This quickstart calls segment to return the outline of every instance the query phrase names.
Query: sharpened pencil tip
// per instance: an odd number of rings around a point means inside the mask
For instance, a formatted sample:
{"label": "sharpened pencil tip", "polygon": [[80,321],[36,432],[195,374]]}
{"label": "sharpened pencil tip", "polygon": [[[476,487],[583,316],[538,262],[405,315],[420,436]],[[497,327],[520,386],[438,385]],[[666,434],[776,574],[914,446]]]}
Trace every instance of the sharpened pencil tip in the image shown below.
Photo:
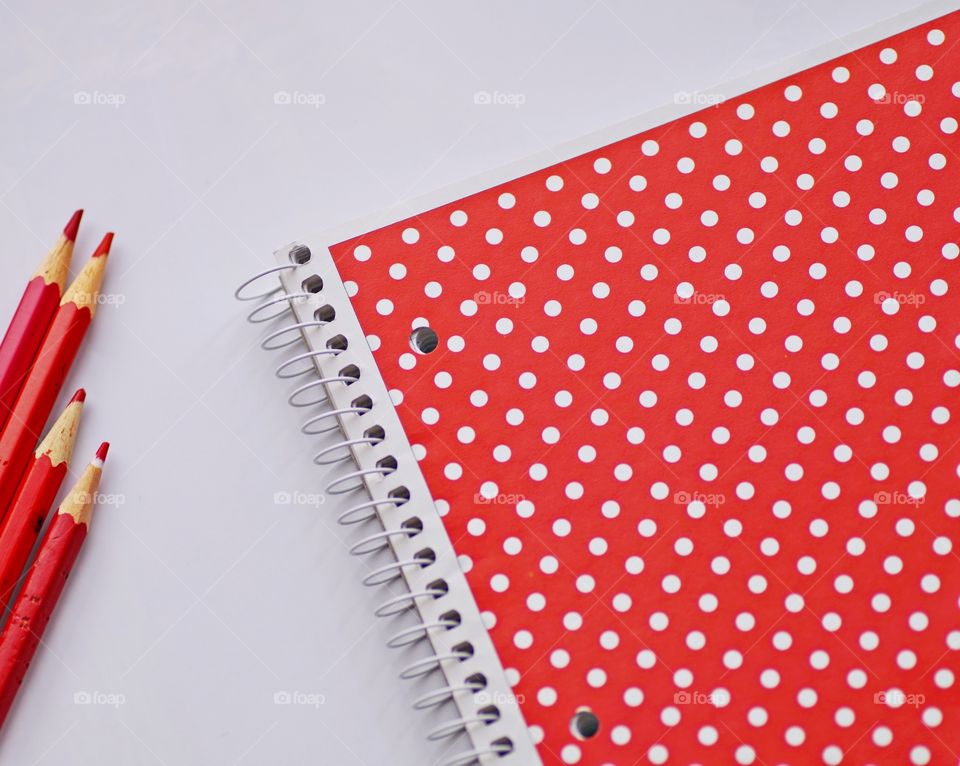
{"label": "sharpened pencil tip", "polygon": [[70,404],[77,402],[84,403],[86,396],[86,392],[84,388],[79,388],[75,393],[71,399],[69,403]]}
{"label": "sharpened pencil tip", "polygon": [[103,442],[100,446],[96,454],[96,459],[102,462],[105,461],[108,451],[110,446],[108,442]]}
{"label": "sharpened pencil tip", "polygon": [[83,214],[83,210],[79,209],[73,214],[63,231],[65,238],[71,242],[75,242],[80,224]]}
{"label": "sharpened pencil tip", "polygon": [[110,251],[114,235],[114,232],[108,232],[103,238],[92,257],[94,258],[108,255]]}

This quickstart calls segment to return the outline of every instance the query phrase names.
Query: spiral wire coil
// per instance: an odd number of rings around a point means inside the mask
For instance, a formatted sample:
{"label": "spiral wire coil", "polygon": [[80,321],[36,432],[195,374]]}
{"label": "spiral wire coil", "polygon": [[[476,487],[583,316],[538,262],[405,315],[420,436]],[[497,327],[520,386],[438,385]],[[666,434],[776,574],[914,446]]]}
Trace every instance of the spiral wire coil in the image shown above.
{"label": "spiral wire coil", "polygon": [[[374,447],[384,440],[383,429],[375,425],[358,438],[347,436],[342,419],[348,416],[361,416],[373,410],[373,401],[363,396],[344,407],[335,407],[329,391],[332,384],[351,385],[360,379],[361,369],[345,369],[331,376],[320,373],[319,361],[341,355],[350,342],[339,335],[322,348],[296,352],[284,359],[273,371],[277,378],[290,379],[312,374],[314,378],[295,389],[287,399],[294,408],[325,407],[323,411],[306,419],[299,428],[303,434],[314,435],[340,430],[342,439],[318,451],[312,460],[318,465],[333,465],[353,460],[357,469],[343,473],[326,483],[325,492],[332,495],[348,494],[364,490],[368,476],[386,477],[398,470],[398,461],[390,454],[370,466],[363,466],[353,450],[360,446]],[[336,318],[321,307],[309,321],[299,321],[293,311],[294,303],[312,300],[323,286],[322,274],[307,279],[301,292],[286,292],[282,282],[270,290],[251,293],[250,288],[265,280],[272,280],[309,262],[311,253],[305,245],[291,246],[289,263],[267,269],[245,281],[235,292],[237,300],[258,302],[246,317],[248,321],[259,326],[288,316],[294,320],[266,333],[260,345],[265,350],[285,349],[307,339],[304,330],[329,326]],[[411,646],[431,637],[432,631],[449,631],[461,626],[461,615],[452,608],[436,619],[426,620],[417,612],[417,624],[396,631],[385,644],[393,650]],[[437,554],[428,547],[411,556],[370,570],[361,581],[372,588],[403,582],[406,570],[424,570],[435,564]],[[465,640],[448,651],[438,652],[432,646],[430,655],[410,662],[399,672],[402,679],[416,679],[433,674],[451,664],[464,662],[474,655],[474,646]],[[425,601],[448,597],[448,584],[440,578],[426,587],[389,597],[375,609],[374,614],[383,618],[406,613]],[[347,527],[380,518],[380,509],[386,507],[396,509],[410,502],[410,492],[401,487],[383,499],[371,497],[351,506],[337,517],[337,522]],[[397,528],[384,529],[356,541],[348,550],[354,556],[368,556],[391,548],[395,539],[414,539],[423,527],[415,515]],[[488,725],[500,719],[500,709],[493,703],[470,715],[462,715],[438,726],[427,733],[428,740],[441,740]],[[411,705],[422,711],[453,701],[458,693],[476,694],[488,687],[484,675],[476,672],[461,683],[450,683],[421,695]],[[514,743],[505,736],[446,758],[440,766],[465,766],[487,762],[486,756],[501,758],[514,752]]]}

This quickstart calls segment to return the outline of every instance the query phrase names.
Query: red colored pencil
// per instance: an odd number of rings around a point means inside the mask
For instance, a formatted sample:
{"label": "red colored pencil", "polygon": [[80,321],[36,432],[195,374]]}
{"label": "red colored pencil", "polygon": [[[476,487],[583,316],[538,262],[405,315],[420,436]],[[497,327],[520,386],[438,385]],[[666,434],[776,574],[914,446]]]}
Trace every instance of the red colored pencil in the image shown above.
{"label": "red colored pencil", "polygon": [[105,457],[109,444],[103,443],[92,461],[63,501],[49,526],[36,558],[28,573],[23,587],[15,602],[10,619],[0,634],[0,727],[5,719],[37,648],[86,536]]}
{"label": "red colored pencil", "polygon": [[73,450],[85,398],[85,391],[80,388],[40,444],[21,484],[17,497],[0,530],[0,614],[6,609],[51,507],[66,475]]}
{"label": "red colored pencil", "polygon": [[38,441],[65,379],[94,315],[113,234],[106,235],[94,254],[64,294],[59,308],[15,405],[10,419],[0,438],[0,511],[8,508],[22,477],[32,451]]}
{"label": "red colored pencil", "polygon": [[39,268],[27,285],[0,346],[0,431],[6,422],[60,302],[65,284],[76,238],[83,211],[79,210],[74,213],[57,242],[42,262]]}

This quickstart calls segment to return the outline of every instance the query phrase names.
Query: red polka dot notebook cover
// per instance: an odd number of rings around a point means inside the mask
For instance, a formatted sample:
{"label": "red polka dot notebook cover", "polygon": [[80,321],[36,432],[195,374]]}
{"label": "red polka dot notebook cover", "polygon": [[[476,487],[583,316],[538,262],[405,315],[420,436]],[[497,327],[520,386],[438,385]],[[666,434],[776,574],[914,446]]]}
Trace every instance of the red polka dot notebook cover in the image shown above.
{"label": "red polka dot notebook cover", "polygon": [[[960,313],[958,309],[960,13],[953,13],[680,119],[338,243],[328,249],[476,604],[537,755],[545,764],[956,763],[960,757],[958,518],[960,514]],[[498,712],[459,706],[477,752],[449,763],[524,762],[483,734]],[[365,417],[363,401],[330,389],[346,433]],[[357,465],[380,467],[369,486],[390,488],[390,466],[364,458],[359,436]],[[454,651],[436,661],[449,679],[461,657]],[[455,701],[479,692],[467,683],[448,693]],[[297,290],[308,263],[289,282]]]}

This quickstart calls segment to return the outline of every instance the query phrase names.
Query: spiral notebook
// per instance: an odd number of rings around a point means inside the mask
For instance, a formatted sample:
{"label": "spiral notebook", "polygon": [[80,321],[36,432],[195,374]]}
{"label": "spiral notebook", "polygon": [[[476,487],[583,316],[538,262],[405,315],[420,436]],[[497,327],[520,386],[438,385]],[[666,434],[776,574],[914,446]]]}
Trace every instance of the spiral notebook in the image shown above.
{"label": "spiral notebook", "polygon": [[958,520],[960,516],[960,312],[957,307],[960,228],[960,12],[934,18],[942,4],[837,45],[815,65],[685,115],[690,106],[622,127],[468,187],[346,232],[299,241],[277,251],[279,265],[259,277],[281,282],[250,315],[266,327],[264,346],[291,350],[276,372],[294,384],[289,401],[305,408],[305,433],[340,432],[315,456],[319,465],[343,464],[325,491],[355,495],[357,503],[338,520],[358,529],[353,553],[392,550],[392,560],[360,572],[366,584],[403,583],[376,613],[404,616],[390,647],[429,643],[431,652],[403,666],[402,676],[438,679],[413,706],[449,708],[451,721],[429,733],[435,740],[466,732],[471,745],[444,764],[956,763],[960,749]]}

